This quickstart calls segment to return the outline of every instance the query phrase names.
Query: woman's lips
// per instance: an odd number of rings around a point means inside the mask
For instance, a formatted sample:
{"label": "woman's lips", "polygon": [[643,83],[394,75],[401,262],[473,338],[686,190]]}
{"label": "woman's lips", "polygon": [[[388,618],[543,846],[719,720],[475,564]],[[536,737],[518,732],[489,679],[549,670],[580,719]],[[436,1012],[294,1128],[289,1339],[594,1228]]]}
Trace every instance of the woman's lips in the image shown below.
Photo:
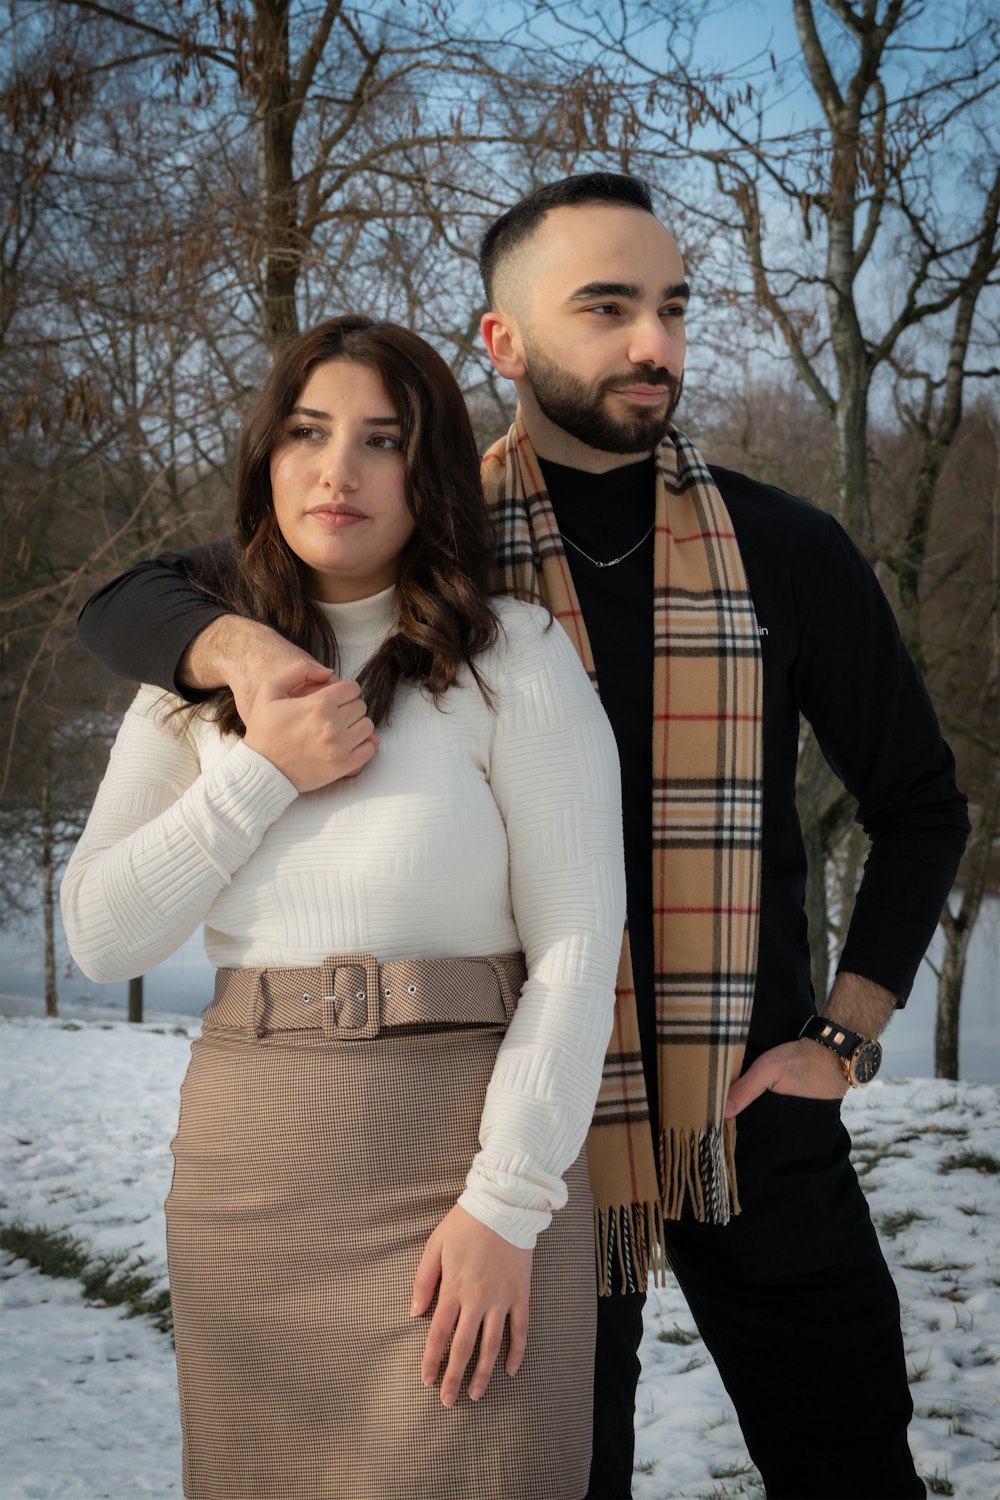
{"label": "woman's lips", "polygon": [[325,507],[317,507],[307,513],[324,528],[332,530],[345,528],[367,519],[364,513],[350,508],[342,508],[336,509]]}

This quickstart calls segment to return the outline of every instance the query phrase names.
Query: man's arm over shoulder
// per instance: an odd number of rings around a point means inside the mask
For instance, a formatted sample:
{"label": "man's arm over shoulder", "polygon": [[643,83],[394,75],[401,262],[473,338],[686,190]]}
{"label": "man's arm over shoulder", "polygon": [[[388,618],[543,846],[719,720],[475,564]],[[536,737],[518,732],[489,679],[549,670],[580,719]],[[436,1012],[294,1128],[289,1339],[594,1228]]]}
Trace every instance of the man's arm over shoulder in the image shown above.
{"label": "man's arm over shoulder", "polygon": [[195,696],[179,674],[180,665],[196,636],[228,611],[213,591],[233,565],[232,542],[225,540],[183,552],[169,552],[134,566],[96,592],[82,608],[77,626],[80,643],[114,673],[125,678],[150,683],[189,698]]}
{"label": "man's arm over shoulder", "polygon": [[247,724],[262,684],[277,674],[284,683],[295,679],[289,695],[298,696],[329,684],[332,670],[265,624],[229,613],[219,595],[235,563],[232,543],[226,540],[181,553],[169,553],[131,569],[94,595],[79,616],[78,632],[81,643],[116,674],[160,686],[194,702],[222,685],[231,688],[239,715]]}

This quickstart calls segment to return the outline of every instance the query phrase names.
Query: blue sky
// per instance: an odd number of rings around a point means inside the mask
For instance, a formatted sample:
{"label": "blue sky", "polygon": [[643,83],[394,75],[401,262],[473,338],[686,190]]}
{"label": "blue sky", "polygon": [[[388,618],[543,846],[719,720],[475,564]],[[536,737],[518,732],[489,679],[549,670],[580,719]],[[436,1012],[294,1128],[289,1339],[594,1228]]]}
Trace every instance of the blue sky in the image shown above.
{"label": "blue sky", "polygon": [[[655,66],[669,37],[690,64],[692,74],[702,74],[716,67],[720,73],[735,73],[781,100],[781,129],[814,121],[818,107],[809,84],[788,75],[776,91],[768,54],[779,64],[797,61],[800,51],[791,0],[674,0],[673,11],[687,13],[688,20],[671,27],[654,19],[658,11],[670,9],[666,1],[652,5],[630,0],[630,41],[644,63]],[[996,26],[995,0],[906,0],[902,25],[889,47],[897,50],[899,35],[920,50],[898,49],[896,69],[890,69],[888,81],[902,84],[904,69],[919,80],[941,59],[944,46],[961,41],[991,17]],[[488,9],[485,20],[499,33],[527,26],[537,43],[600,35],[602,20],[614,30],[621,12],[617,0],[550,0],[536,8],[527,0],[502,0]],[[849,71],[855,55],[846,31],[823,0],[813,0],[816,23],[831,60],[842,57]],[[889,0],[879,0],[878,13],[883,16]]]}

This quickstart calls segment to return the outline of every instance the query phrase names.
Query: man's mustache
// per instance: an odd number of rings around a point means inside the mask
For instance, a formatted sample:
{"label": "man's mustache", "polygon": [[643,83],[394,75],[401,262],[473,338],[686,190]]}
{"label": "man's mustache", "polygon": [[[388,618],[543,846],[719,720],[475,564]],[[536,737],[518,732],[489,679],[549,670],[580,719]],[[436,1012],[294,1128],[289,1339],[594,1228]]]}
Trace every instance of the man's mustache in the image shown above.
{"label": "man's mustache", "polygon": [[633,385],[663,386],[671,391],[680,387],[681,381],[664,367],[647,366],[634,366],[631,371],[626,374],[606,378],[602,383],[602,390],[606,391],[627,389]]}

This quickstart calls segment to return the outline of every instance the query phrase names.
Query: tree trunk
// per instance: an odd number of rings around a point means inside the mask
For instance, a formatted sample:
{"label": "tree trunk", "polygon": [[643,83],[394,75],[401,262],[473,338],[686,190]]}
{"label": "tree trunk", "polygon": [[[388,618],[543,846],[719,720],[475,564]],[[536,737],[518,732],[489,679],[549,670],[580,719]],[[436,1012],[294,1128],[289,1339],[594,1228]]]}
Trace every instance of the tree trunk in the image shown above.
{"label": "tree trunk", "polygon": [[273,355],[289,337],[298,333],[296,293],[300,261],[297,194],[293,171],[294,111],[292,107],[289,44],[289,0],[254,0],[255,37],[253,86],[255,91],[258,146],[258,173],[264,247],[262,272],[264,325],[269,352]]}
{"label": "tree trunk", "polygon": [[836,404],[835,429],[836,483],[839,505],[838,518],[869,558],[874,562],[875,542],[870,500],[868,436],[867,381],[865,372],[858,369],[858,360],[845,357],[837,360],[841,375],[841,387]]}
{"label": "tree trunk", "polygon": [[986,803],[978,809],[971,809],[973,829],[961,871],[964,887],[957,914],[946,906],[941,918],[945,947],[938,984],[935,1031],[935,1076],[956,1080],[959,1076],[959,1036],[960,1008],[969,944],[982,903],[992,850],[993,835],[1000,806],[1000,778],[993,777]]}
{"label": "tree trunk", "polygon": [[796,799],[807,862],[807,874],[805,900],[811,960],[811,978],[817,1005],[822,1007],[827,997],[830,985],[829,970],[830,923],[829,906],[829,859],[850,827],[855,805],[827,764],[811,730],[806,729],[797,767]]}
{"label": "tree trunk", "polygon": [[824,1005],[829,991],[829,923],[826,857],[818,829],[818,820],[810,819],[803,823],[803,835],[807,859],[807,874],[805,900],[810,950],[811,977],[815,1003],[819,1009]]}
{"label": "tree trunk", "polygon": [[56,975],[55,929],[54,916],[55,894],[54,865],[51,838],[47,836],[43,856],[43,906],[44,928],[44,967],[46,1016],[58,1016],[58,1001]]}
{"label": "tree trunk", "polygon": [[838,386],[835,402],[834,425],[836,464],[837,517],[868,556],[873,561],[874,537],[870,498],[870,458],[868,438],[869,369],[866,346],[855,303],[855,201],[853,176],[841,168],[848,180],[839,193],[832,194],[828,211],[827,301],[830,324],[830,343],[837,370]]}
{"label": "tree trunk", "polygon": [[955,1080],[959,1079],[959,1028],[960,1006],[971,927],[943,916],[942,924],[945,934],[945,949],[938,982],[935,1026],[934,1059],[935,1076]]}
{"label": "tree trunk", "polygon": [[128,980],[128,1022],[133,1023],[141,1023],[143,1019],[143,977],[139,976]]}
{"label": "tree trunk", "polygon": [[54,1017],[58,1015],[57,974],[55,942],[55,859],[51,797],[52,764],[50,739],[46,736],[42,767],[41,789],[42,875],[45,1004],[47,1016]]}

